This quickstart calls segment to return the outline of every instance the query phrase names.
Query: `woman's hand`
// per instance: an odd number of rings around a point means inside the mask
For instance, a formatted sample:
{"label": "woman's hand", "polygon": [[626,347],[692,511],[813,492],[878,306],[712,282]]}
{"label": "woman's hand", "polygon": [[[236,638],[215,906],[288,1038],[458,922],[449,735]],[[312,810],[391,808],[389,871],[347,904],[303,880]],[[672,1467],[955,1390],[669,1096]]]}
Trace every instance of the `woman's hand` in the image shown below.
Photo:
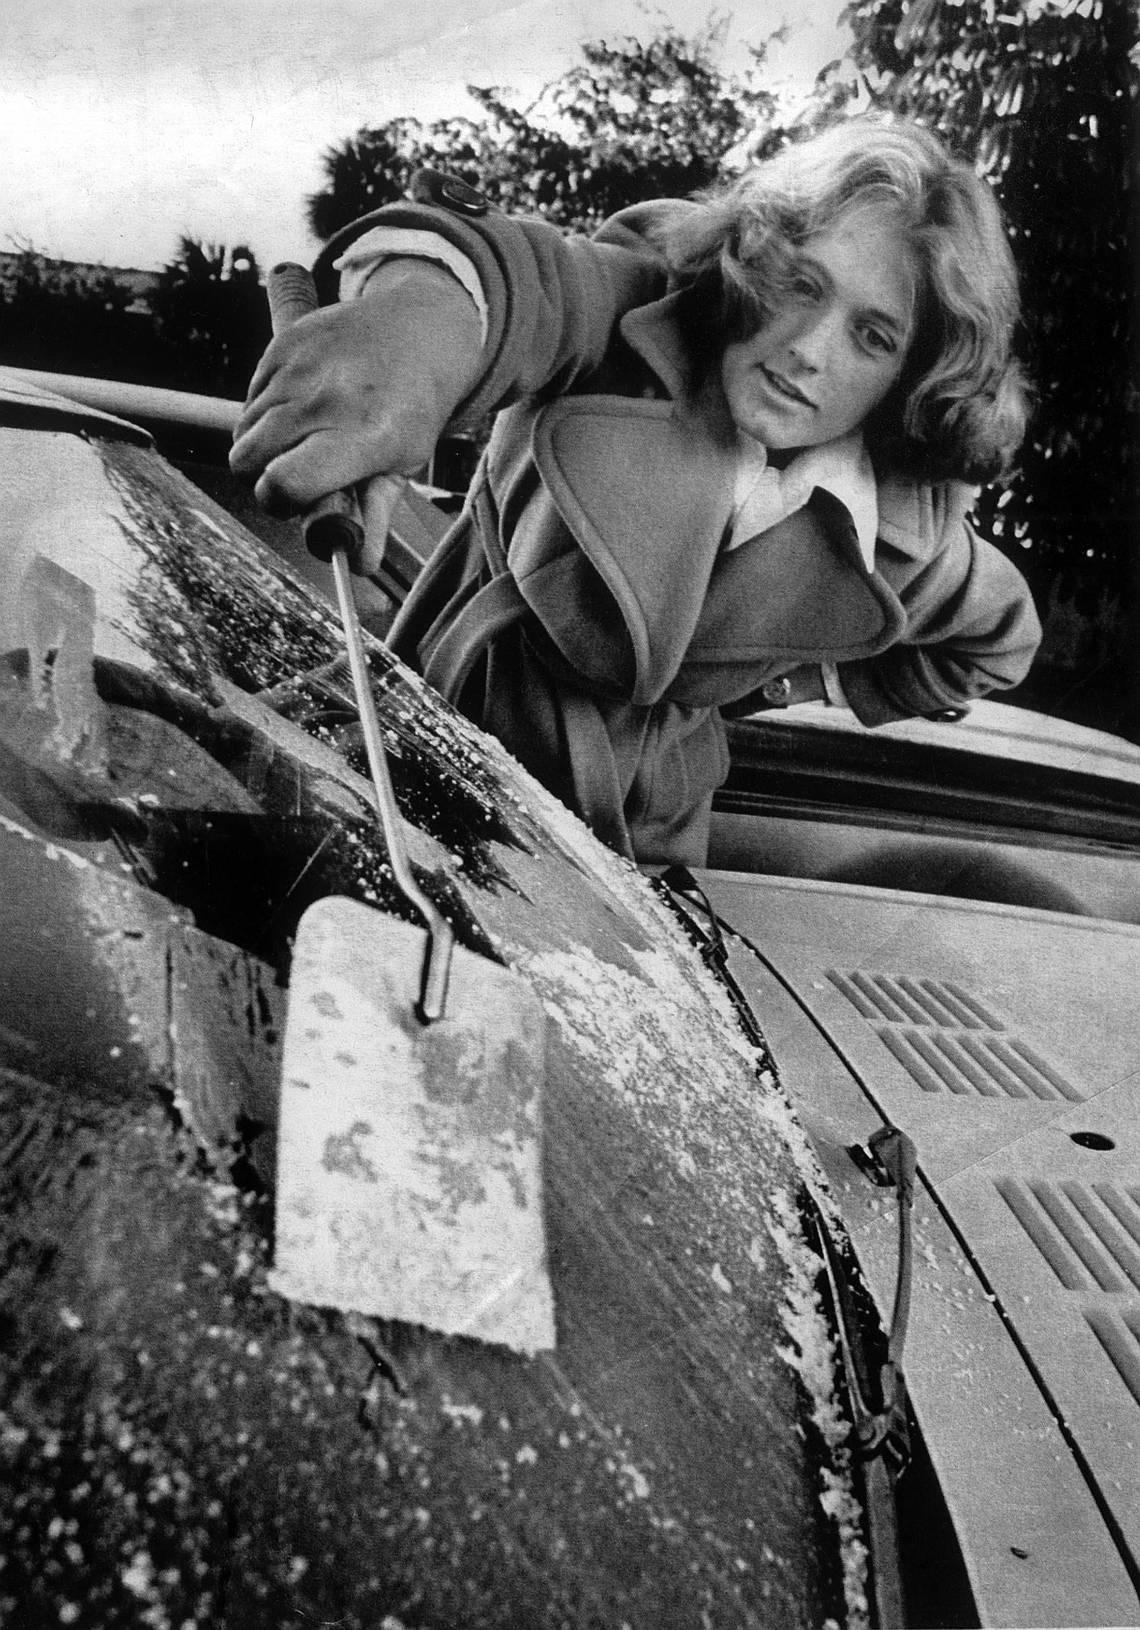
{"label": "woman's hand", "polygon": [[425,465],[456,407],[472,391],[482,372],[480,322],[471,298],[451,274],[427,261],[405,258],[387,262],[372,275],[360,299],[320,309],[290,326],[271,342],[254,373],[229,460],[236,475],[255,481],[255,495],[265,508],[281,514],[304,509],[330,492],[356,484],[375,474],[407,474]]}

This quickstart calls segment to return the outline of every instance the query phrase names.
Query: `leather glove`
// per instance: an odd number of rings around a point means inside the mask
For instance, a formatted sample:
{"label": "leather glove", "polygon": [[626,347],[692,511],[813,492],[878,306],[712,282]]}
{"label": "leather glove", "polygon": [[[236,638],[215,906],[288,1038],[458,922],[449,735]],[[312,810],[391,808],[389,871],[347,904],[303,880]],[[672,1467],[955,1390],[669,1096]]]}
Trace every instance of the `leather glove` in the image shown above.
{"label": "leather glove", "polygon": [[480,323],[469,295],[447,271],[421,260],[395,259],[377,269],[359,299],[319,309],[288,327],[271,342],[255,371],[229,459],[235,475],[255,481],[255,496],[269,511],[282,514],[304,509],[331,491],[355,485],[376,474],[408,474],[424,466],[457,406],[473,389],[482,371]]}

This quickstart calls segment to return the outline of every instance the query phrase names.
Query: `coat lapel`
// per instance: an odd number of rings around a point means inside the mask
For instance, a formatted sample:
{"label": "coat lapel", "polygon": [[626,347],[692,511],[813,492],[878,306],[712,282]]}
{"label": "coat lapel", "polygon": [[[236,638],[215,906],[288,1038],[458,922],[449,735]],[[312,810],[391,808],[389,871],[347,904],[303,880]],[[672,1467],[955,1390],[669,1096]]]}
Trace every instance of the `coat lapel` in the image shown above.
{"label": "coat lapel", "polygon": [[906,619],[897,597],[878,573],[866,573],[854,525],[843,504],[818,488],[809,504],[735,550],[719,555],[687,657],[694,663],[754,663],[767,658],[796,662],[857,659],[877,653],[898,638]]}
{"label": "coat lapel", "polygon": [[[568,530],[615,601],[632,644],[638,696],[659,696],[678,668],[696,625],[731,509],[732,486],[730,457],[669,401],[605,396],[564,397],[541,411],[533,427],[533,451],[544,483]],[[523,592],[548,627],[553,616],[560,626],[559,646],[570,657],[565,626],[570,607],[535,603],[541,584],[536,572],[550,561],[531,557],[526,527],[511,549],[511,568]],[[589,642],[590,607],[582,606],[584,642]]]}

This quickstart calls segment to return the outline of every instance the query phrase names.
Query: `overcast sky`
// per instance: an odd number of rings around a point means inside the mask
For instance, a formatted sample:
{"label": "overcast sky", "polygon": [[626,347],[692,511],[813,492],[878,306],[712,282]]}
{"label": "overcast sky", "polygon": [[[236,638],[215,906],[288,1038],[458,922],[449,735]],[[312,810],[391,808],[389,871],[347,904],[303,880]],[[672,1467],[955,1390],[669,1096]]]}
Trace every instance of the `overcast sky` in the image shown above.
{"label": "overcast sky", "polygon": [[[123,266],[158,266],[173,256],[180,232],[230,244],[248,242],[263,264],[309,252],[302,200],[321,184],[321,152],[365,125],[403,114],[429,118],[472,110],[462,88],[468,82],[513,88],[524,101],[575,60],[581,40],[631,33],[650,36],[663,16],[691,35],[708,19],[712,0],[453,0],[4,0],[0,49],[0,249],[27,243],[51,255]],[[805,83],[838,48],[838,0],[744,0],[730,29],[725,68],[744,66],[743,42],[759,42],[788,20],[792,37],[773,62],[774,76],[786,84]]]}

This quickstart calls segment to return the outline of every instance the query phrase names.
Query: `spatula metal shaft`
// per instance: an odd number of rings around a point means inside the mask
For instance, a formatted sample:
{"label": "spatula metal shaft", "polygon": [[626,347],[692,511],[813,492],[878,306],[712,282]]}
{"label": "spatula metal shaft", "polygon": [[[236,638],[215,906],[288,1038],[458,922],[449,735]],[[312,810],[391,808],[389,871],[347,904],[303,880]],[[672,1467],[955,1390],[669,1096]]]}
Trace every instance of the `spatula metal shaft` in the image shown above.
{"label": "spatula metal shaft", "polygon": [[347,551],[341,546],[332,551],[332,569],[350,668],[378,812],[392,869],[398,887],[420,913],[428,927],[429,943],[424,965],[418,1012],[425,1023],[439,1019],[444,1012],[454,936],[450,925],[416,881],[407,856],[402,829],[402,818],[396,801],[378,716],[375,709],[351,580]]}

